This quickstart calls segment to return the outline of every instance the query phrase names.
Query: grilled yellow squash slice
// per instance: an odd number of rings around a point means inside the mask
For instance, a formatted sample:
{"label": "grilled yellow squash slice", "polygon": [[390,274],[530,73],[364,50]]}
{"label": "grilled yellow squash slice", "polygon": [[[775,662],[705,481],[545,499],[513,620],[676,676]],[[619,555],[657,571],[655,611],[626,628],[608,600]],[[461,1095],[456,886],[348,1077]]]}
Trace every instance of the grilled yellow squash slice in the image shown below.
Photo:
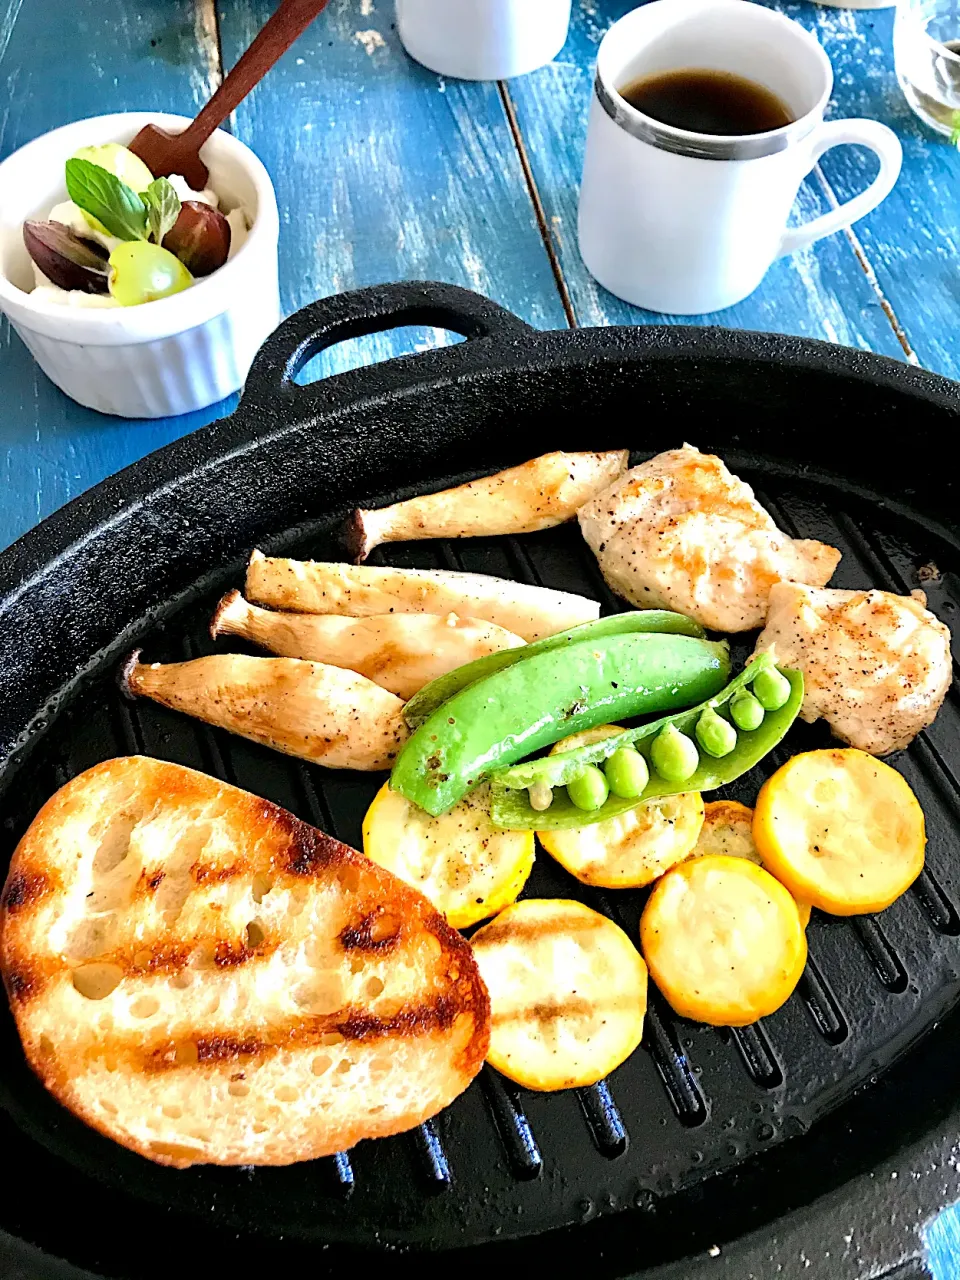
{"label": "grilled yellow squash slice", "polygon": [[480,786],[442,816],[433,817],[385,784],[372,802],[363,822],[363,847],[368,857],[423,893],[454,928],[462,929],[498,913],[517,898],[532,871],[535,847],[533,832],[501,830],[492,826],[489,815],[489,785]]}
{"label": "grilled yellow squash slice", "polygon": [[[698,840],[690,857],[715,856],[743,857],[759,866],[763,863],[753,837],[754,810],[736,801],[721,800],[706,803],[704,807],[704,820]],[[809,902],[798,900],[802,926],[806,928],[810,918],[811,907]]]}
{"label": "grilled yellow squash slice", "polygon": [[742,857],[759,865],[763,865],[752,835],[753,810],[739,802],[722,800],[705,803],[704,809],[704,821],[691,857],[716,856]]}
{"label": "grilled yellow squash slice", "polygon": [[907,782],[897,771],[863,750],[838,748],[809,752],[793,757],[766,782],[757,800],[753,836],[765,865],[797,896],[832,914],[846,915],[879,912],[896,900],[915,880],[924,866],[926,837],[923,811]]}
{"label": "grilled yellow squash slice", "polygon": [[654,888],[640,921],[641,946],[652,978],[673,1009],[682,1016],[719,1026],[744,1026],[778,1009],[794,990],[805,966],[807,947],[797,905],[789,891],[766,871],[743,857],[708,856],[689,860],[669,871]]}
{"label": "grilled yellow squash slice", "polygon": [[528,899],[508,907],[472,937],[474,953],[491,998],[492,1030],[488,1060],[503,1075],[531,1089],[549,1091],[594,1084],[621,1064],[640,1043],[646,1006],[647,973],[644,961],[625,933],[609,920],[576,901]]}

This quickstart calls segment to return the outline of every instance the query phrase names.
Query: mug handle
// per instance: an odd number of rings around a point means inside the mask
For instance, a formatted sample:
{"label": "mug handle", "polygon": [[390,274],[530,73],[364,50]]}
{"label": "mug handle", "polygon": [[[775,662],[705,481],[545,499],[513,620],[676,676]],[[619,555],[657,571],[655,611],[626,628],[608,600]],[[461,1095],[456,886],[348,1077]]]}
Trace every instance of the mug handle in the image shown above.
{"label": "mug handle", "polygon": [[902,162],[902,147],[896,134],[884,124],[870,119],[847,119],[823,123],[814,142],[811,157],[811,169],[824,152],[838,145],[855,144],[867,146],[877,155],[880,163],[879,173],[864,191],[825,214],[786,231],[781,241],[778,256],[786,255],[851,225],[879,205],[891,191],[899,175]]}

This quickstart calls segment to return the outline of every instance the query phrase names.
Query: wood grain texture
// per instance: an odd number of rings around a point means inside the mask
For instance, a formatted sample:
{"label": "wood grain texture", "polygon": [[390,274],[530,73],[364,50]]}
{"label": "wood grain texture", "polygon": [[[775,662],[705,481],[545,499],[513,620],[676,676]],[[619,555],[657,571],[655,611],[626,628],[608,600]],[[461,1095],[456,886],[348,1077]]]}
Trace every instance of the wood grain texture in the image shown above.
{"label": "wood grain texture", "polygon": [[[637,323],[716,323],[726,327],[777,331],[816,337],[901,358],[904,351],[882,306],[882,300],[842,234],[775,263],[758,290],[742,303],[705,317],[662,316],[626,305],[596,284],[582,264],[576,241],[576,215],[586,124],[597,46],[611,23],[636,6],[634,0],[576,0],[569,41],[554,63],[538,72],[510,82],[509,89],[553,243],[578,323],[587,325]],[[802,189],[796,214],[805,221],[826,210],[825,196],[815,181],[807,181]]]}
{"label": "wood grain texture", "polygon": [[[190,0],[146,0],[108,5],[99,0],[69,0],[70,56],[65,58],[65,12],[47,4],[0,0],[0,158],[47,130],[76,119],[113,111],[148,107],[193,114],[208,95],[218,75],[202,4],[196,9]],[[224,405],[168,421],[136,422],[104,416],[81,408],[62,394],[43,375],[4,318],[0,320],[0,383],[4,406],[0,420],[0,544],[2,548],[57,507],[125,465],[225,412]],[[50,67],[58,68],[53,86]]]}
{"label": "wood grain texture", "polygon": [[[896,81],[892,51],[893,9],[855,13],[801,3],[785,3],[777,7],[815,32],[833,62],[836,82],[830,113],[834,117],[865,116],[882,120],[896,131],[904,147],[904,168],[898,184],[885,202],[854,229],[876,274],[879,285],[899,319],[921,364],[952,377],[960,377],[960,345],[955,334],[960,294],[960,156],[948,141],[926,127],[910,110]],[[848,199],[870,182],[877,163],[867,151],[849,146],[834,149],[823,157],[822,170],[839,199]]]}
{"label": "wood grain texture", "polygon": [[[399,279],[434,279],[459,284],[486,294],[540,328],[563,327],[566,322],[497,85],[446,81],[406,57],[394,28],[394,0],[335,0],[234,115],[234,132],[261,156],[275,181],[281,212],[281,290],[284,309],[289,312],[321,295]],[[376,335],[330,351],[313,362],[313,372],[323,374],[448,340],[443,332],[425,331],[418,335],[398,332]],[[229,68],[270,11],[270,0],[220,0],[219,11],[223,63]]]}

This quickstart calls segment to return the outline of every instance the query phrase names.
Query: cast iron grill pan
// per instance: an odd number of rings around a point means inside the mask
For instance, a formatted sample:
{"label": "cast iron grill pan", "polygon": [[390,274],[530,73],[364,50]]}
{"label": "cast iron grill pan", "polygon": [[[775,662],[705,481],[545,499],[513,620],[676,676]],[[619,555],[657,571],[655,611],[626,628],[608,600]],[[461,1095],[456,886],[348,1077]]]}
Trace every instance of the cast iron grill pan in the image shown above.
{"label": "cast iron grill pan", "polygon": [[[266,345],[237,415],[121,474],[23,540],[2,560],[0,720],[9,757],[2,776],[5,860],[41,803],[71,776],[110,756],[138,751],[200,769],[272,800],[359,848],[362,816],[383,778],[303,765],[146,702],[127,704],[114,684],[117,656],[134,641],[149,660],[176,661],[232,646],[210,641],[205,628],[220,591],[242,583],[243,556],[252,545],[304,558],[340,559],[336,533],[344,510],[437,488],[555,448],[632,447],[634,462],[685,440],[720,453],[791,535],[823,539],[844,551],[833,587],[925,588],[932,609],[956,630],[960,561],[949,471],[938,463],[937,440],[956,426],[958,398],[949,384],[879,359],[800,342],[703,330],[622,330],[537,336],[487,302],[441,286],[402,286],[322,303],[290,319]],[[935,725],[893,761],[919,795],[929,826],[928,866],[914,888],[882,915],[841,921],[815,912],[809,929],[810,959],[799,989],[779,1012],[748,1029],[714,1030],[677,1018],[654,991],[641,1049],[601,1085],[549,1096],[517,1088],[488,1069],[450,1109],[414,1132],[291,1169],[162,1170],[94,1133],[57,1106],[25,1068],[11,1017],[2,1017],[0,1071],[5,1137],[24,1177],[0,1211],[7,1230],[109,1276],[167,1274],[166,1241],[190,1241],[190,1256],[287,1257],[324,1265],[379,1246],[378,1266],[404,1270],[404,1251],[477,1249],[521,1262],[588,1257],[601,1274],[674,1274],[692,1275],[696,1257],[717,1268],[707,1251],[791,1211],[820,1214],[825,1191],[841,1198],[884,1158],[899,1161],[908,1180],[910,1143],[945,1129],[957,1075],[954,1006],[960,993],[959,704],[956,682]],[[387,546],[373,554],[376,563],[480,572],[592,595],[609,612],[625,607],[606,587],[575,525],[527,537]],[[290,375],[318,347],[354,332],[420,320],[447,324],[477,340],[300,389]],[[524,896],[578,897],[635,936],[645,894],[582,887],[541,851]],[[813,1237],[805,1259],[779,1258],[787,1274],[860,1276],[858,1249],[832,1266]],[[917,1251],[907,1212],[884,1231],[891,1263]],[[829,741],[821,726],[796,726],[771,763]],[[75,1232],[47,1221],[30,1196],[53,1185]],[[752,804],[761,780],[756,772],[720,794]],[[84,1206],[101,1205],[100,1223],[75,1231]],[[734,645],[737,665],[752,648],[752,637]],[[150,1232],[150,1258],[133,1244]]]}

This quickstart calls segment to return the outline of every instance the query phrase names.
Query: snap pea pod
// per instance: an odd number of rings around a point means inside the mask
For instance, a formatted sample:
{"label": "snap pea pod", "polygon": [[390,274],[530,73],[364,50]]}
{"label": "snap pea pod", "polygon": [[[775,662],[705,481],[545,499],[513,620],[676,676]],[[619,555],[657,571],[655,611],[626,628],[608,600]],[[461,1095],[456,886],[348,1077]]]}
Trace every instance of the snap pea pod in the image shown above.
{"label": "snap pea pod", "polygon": [[403,713],[409,727],[415,729],[443,703],[466,686],[537,654],[556,650],[587,639],[596,640],[618,635],[654,632],[705,638],[706,632],[696,621],[676,612],[651,609],[622,613],[587,623],[527,645],[490,654],[463,665],[427,684],[406,703]]}
{"label": "snap pea pod", "polygon": [[730,674],[728,644],[676,634],[639,633],[588,639],[562,648],[540,652],[463,688],[428,716],[403,747],[392,772],[390,787],[432,815],[439,817],[496,770],[569,735],[618,718],[675,710],[718,692]]}
{"label": "snap pea pod", "polygon": [[[679,792],[712,790],[733,781],[754,766],[780,742],[799,713],[803,698],[803,678],[801,672],[776,669],[770,654],[762,654],[723,690],[702,704],[577,749],[514,765],[491,775],[491,816],[495,825],[503,828],[545,830],[583,827],[619,815],[647,801]],[[766,713],[757,730],[737,732],[735,745],[719,759],[701,751],[697,769],[681,782],[670,782],[655,770],[653,746],[668,725],[693,740],[701,717],[707,709],[726,718],[731,701],[741,693],[764,671],[776,671],[789,683],[789,696],[777,709]],[[642,754],[649,767],[650,777],[640,797],[622,798],[612,793],[602,806],[587,812],[575,805],[563,788],[587,766],[601,764],[624,747],[632,747]],[[550,806],[540,811],[531,808],[527,789],[535,785],[542,793],[556,787]]]}

